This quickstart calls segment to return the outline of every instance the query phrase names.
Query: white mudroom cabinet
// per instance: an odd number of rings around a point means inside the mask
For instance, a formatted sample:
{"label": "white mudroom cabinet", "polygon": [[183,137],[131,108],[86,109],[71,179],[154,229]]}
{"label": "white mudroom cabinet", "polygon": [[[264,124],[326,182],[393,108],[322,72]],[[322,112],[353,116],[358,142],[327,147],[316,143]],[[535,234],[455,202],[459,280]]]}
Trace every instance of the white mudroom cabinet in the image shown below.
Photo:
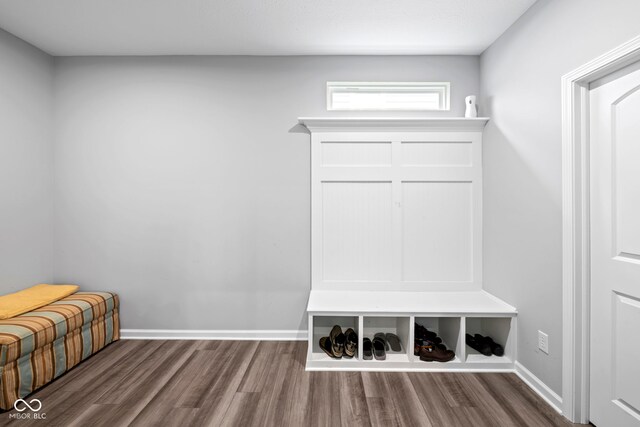
{"label": "white mudroom cabinet", "polygon": [[[300,118],[299,122],[311,132],[312,285],[308,305],[309,338],[307,370],[513,370],[515,358],[516,309],[483,290],[482,269],[482,134],[488,118]],[[335,324],[356,330],[359,338],[358,349],[362,349],[363,338],[378,332],[393,332],[401,339],[402,351],[387,353],[386,360],[363,360],[360,352],[352,359],[332,359],[321,350],[318,342]],[[445,363],[420,361],[413,353],[414,323],[420,324],[437,333],[448,347],[456,352],[456,359]],[[490,335],[505,347],[504,357],[484,356],[465,345],[465,333]]]}

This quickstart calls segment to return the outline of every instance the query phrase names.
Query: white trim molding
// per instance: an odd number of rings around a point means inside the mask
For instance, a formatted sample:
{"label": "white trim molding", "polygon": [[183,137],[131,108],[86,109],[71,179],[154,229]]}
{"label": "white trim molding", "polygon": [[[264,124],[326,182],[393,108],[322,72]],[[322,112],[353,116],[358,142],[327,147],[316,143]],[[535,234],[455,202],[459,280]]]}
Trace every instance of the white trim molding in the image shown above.
{"label": "white trim molding", "polygon": [[452,117],[338,117],[300,117],[298,120],[299,124],[306,127],[311,132],[332,132],[339,131],[343,132],[352,131],[358,132],[367,131],[401,131],[405,132],[418,131],[482,131],[489,120],[487,117],[468,118]]}
{"label": "white trim molding", "polygon": [[515,374],[530,388],[549,404],[553,409],[562,414],[563,402],[562,398],[530,371],[519,362],[515,361]]}
{"label": "white trim molding", "polygon": [[563,155],[563,372],[563,388],[562,393],[563,415],[574,422],[587,423],[589,419],[589,305],[590,282],[589,215],[589,84],[594,81],[640,60],[640,37],[636,37],[562,77],[562,133]]}
{"label": "white trim molding", "polygon": [[151,329],[121,329],[121,339],[167,340],[249,340],[272,341],[306,341],[309,333],[305,330],[173,330]]}

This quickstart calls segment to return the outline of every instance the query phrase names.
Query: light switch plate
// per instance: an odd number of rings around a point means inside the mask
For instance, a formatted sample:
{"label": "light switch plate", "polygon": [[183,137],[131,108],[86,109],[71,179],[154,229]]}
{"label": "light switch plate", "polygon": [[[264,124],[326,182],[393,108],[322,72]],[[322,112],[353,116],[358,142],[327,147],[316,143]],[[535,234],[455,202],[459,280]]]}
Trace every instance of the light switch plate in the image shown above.
{"label": "light switch plate", "polygon": [[538,333],[538,348],[543,352],[547,354],[549,354],[548,341],[548,335],[545,333],[539,330]]}

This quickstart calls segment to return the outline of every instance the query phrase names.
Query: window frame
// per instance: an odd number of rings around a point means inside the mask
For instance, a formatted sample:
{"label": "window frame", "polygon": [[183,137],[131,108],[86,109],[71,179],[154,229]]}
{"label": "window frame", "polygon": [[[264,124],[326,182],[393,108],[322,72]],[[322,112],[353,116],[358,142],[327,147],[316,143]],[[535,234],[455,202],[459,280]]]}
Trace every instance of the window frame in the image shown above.
{"label": "window frame", "polygon": [[[450,111],[450,82],[354,82],[328,81],[326,84],[327,110],[330,111]],[[347,108],[335,107],[333,104],[333,96],[335,93],[356,92],[360,90],[370,92],[393,93],[412,92],[422,92],[435,93],[439,94],[439,108],[393,108],[377,107],[373,106],[369,108]],[[347,89],[354,89],[350,91]]]}

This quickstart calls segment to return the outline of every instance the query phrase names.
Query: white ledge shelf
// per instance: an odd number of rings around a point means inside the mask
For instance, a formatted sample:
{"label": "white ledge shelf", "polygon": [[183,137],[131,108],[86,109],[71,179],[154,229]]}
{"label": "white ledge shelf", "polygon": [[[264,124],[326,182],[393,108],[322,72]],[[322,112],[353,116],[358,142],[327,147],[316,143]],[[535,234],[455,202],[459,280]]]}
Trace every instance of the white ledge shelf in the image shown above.
{"label": "white ledge shelf", "polygon": [[299,124],[305,126],[310,132],[335,131],[365,131],[369,130],[384,131],[440,131],[447,130],[470,131],[478,131],[483,129],[489,120],[487,117],[469,118],[449,117],[438,118],[434,117],[302,117],[298,119]]}
{"label": "white ledge shelf", "polygon": [[436,316],[491,316],[500,317],[517,315],[517,309],[484,290],[472,291],[445,291],[441,292],[429,291],[339,291],[311,290],[307,310],[308,314],[319,315],[385,314],[390,315],[404,315],[408,314]]}

